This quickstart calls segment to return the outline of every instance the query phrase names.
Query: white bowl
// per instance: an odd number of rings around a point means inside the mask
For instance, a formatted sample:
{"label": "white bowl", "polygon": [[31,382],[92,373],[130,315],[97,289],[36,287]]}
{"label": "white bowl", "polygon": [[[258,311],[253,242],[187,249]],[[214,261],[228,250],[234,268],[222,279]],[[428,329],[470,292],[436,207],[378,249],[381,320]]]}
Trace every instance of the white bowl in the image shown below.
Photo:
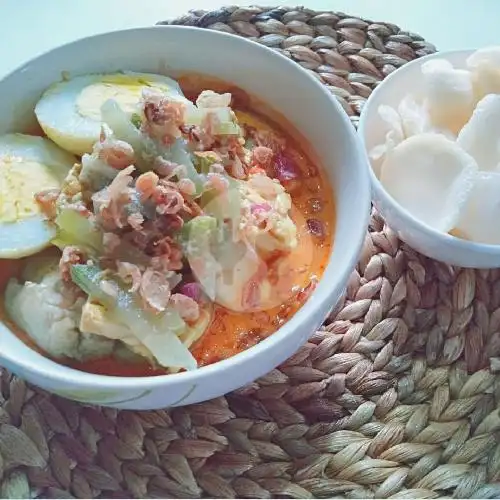
{"label": "white bowl", "polygon": [[332,96],[316,79],[290,60],[268,48],[242,38],[213,31],[183,27],[153,27],[114,32],[86,38],[53,50],[31,61],[0,81],[0,134],[12,131],[24,131],[36,122],[32,109],[43,91],[52,83],[59,80],[62,70],[74,74],[127,70],[163,73],[170,71],[196,72],[217,77],[234,84],[269,104],[291,122],[306,139],[328,175],[336,202],[337,215],[334,246],[329,264],[315,292],[297,314],[275,334],[248,350],[231,358],[191,372],[154,377],[132,378],[111,377],[84,373],[58,364],[31,350],[0,322],[0,364],[28,381],[49,391],[77,401],[129,409],[151,409],[195,403],[223,395],[260,377],[284,361],[296,351],[320,325],[339,298],[356,263],[368,224],[370,204],[368,166],[350,121]]}
{"label": "white bowl", "polygon": [[[500,245],[490,245],[471,242],[434,230],[416,219],[395,201],[380,182],[375,171],[370,167],[370,173],[373,204],[389,225],[397,234],[400,239],[424,255],[456,266],[472,268],[493,268],[500,267]],[[368,152],[375,146],[385,141],[385,126],[378,113],[378,108],[382,103],[396,107],[403,98],[410,93],[417,91],[421,80],[421,67],[423,63],[432,59],[443,58],[450,61],[455,67],[465,69],[465,60],[475,50],[464,50],[462,51],[438,52],[410,62],[394,72],[378,85],[367,101],[362,111],[359,123],[358,132],[368,162]]]}

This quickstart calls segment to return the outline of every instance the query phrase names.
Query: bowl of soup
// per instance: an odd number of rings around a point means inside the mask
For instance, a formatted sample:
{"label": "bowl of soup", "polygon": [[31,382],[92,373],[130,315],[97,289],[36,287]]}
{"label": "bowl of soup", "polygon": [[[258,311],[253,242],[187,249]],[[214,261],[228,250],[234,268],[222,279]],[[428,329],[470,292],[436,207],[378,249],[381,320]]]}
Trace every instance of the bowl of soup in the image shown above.
{"label": "bowl of soup", "polygon": [[257,379],[293,355],[322,322],[339,299],[358,257],[368,223],[370,204],[368,166],[349,120],[329,91],[305,70],[273,50],[235,36],[187,27],[152,27],[114,32],[83,39],[48,52],[24,65],[0,81],[0,364],[24,379],[55,394],[80,402],[133,409],[148,409],[190,404],[217,397]]}

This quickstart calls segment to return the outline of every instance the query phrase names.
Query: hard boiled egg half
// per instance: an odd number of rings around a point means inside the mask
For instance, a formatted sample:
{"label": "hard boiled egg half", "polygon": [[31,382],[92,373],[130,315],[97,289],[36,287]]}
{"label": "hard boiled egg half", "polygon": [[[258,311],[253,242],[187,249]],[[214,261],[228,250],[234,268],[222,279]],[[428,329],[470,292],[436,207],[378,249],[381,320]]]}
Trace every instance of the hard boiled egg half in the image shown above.
{"label": "hard boiled egg half", "polygon": [[144,86],[160,90],[172,98],[189,102],[183,95],[178,83],[173,79],[160,75],[145,73],[125,72],[113,74],[94,74],[78,76],[54,84],[46,90],[42,97],[35,107],[35,113],[42,128],[46,135],[62,148],[77,155],[81,155],[92,152],[92,147],[99,139],[101,128],[101,106],[109,99],[115,100],[123,111],[131,117],[140,111],[139,107]]}
{"label": "hard boiled egg half", "polygon": [[40,191],[59,188],[76,159],[45,138],[19,134],[8,134],[0,137],[0,258],[20,258],[34,254],[46,247],[55,235],[55,229],[46,221],[33,196]]}

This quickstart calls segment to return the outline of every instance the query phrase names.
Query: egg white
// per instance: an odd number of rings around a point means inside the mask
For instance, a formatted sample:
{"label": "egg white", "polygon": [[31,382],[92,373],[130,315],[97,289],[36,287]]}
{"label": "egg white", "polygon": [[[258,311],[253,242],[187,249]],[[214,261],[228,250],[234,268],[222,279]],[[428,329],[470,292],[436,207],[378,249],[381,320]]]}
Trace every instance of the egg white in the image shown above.
{"label": "egg white", "polygon": [[47,221],[33,200],[34,194],[39,190],[55,188],[59,188],[76,159],[45,138],[19,134],[8,134],[0,137],[0,258],[22,258],[36,253],[49,245],[51,240],[55,235],[55,230]]}
{"label": "egg white", "polygon": [[188,102],[176,81],[170,78],[160,75],[145,73],[125,72],[112,74],[92,74],[79,76],[53,84],[45,92],[35,108],[35,114],[46,135],[62,148],[77,155],[81,155],[92,152],[92,146],[98,141],[101,130],[101,121],[100,109],[103,103],[109,99],[114,99],[127,114],[131,116],[139,111],[139,105],[144,87],[150,87],[160,90],[174,98]]}

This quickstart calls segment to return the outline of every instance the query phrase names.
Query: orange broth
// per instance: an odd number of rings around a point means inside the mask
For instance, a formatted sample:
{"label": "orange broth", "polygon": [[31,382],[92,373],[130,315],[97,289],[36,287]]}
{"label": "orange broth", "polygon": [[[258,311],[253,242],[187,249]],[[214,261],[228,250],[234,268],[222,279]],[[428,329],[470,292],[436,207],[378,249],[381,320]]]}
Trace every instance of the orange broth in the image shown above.
{"label": "orange broth", "polygon": [[[292,281],[301,290],[286,303],[264,312],[240,313],[230,311],[220,306],[215,307],[213,320],[203,335],[190,349],[201,367],[232,356],[256,344],[273,333],[291,318],[306,300],[313,287],[308,286],[311,281],[322,277],[332,249],[335,218],[335,208],[327,178],[312,160],[313,156],[304,141],[287,121],[259,101],[226,83],[190,74],[178,77],[178,81],[187,97],[194,100],[202,89],[210,88],[218,92],[230,91],[233,95],[232,107],[236,112],[241,123],[253,126],[258,129],[270,129],[287,140],[286,155],[291,154],[303,174],[299,188],[290,193],[294,207],[290,215],[297,225],[299,245],[287,258]],[[82,371],[104,375],[123,376],[152,376],[165,374],[165,370],[152,367],[147,361],[143,363],[127,362],[110,356],[82,363],[71,360],[56,360],[61,363]],[[19,275],[26,260],[0,260],[0,293],[2,293],[9,279]],[[16,326],[6,315],[3,296],[0,296],[0,320],[5,324],[24,342],[30,347],[41,352],[27,334]],[[308,218],[315,218],[324,225],[324,235],[320,237],[311,235],[306,222]]]}

